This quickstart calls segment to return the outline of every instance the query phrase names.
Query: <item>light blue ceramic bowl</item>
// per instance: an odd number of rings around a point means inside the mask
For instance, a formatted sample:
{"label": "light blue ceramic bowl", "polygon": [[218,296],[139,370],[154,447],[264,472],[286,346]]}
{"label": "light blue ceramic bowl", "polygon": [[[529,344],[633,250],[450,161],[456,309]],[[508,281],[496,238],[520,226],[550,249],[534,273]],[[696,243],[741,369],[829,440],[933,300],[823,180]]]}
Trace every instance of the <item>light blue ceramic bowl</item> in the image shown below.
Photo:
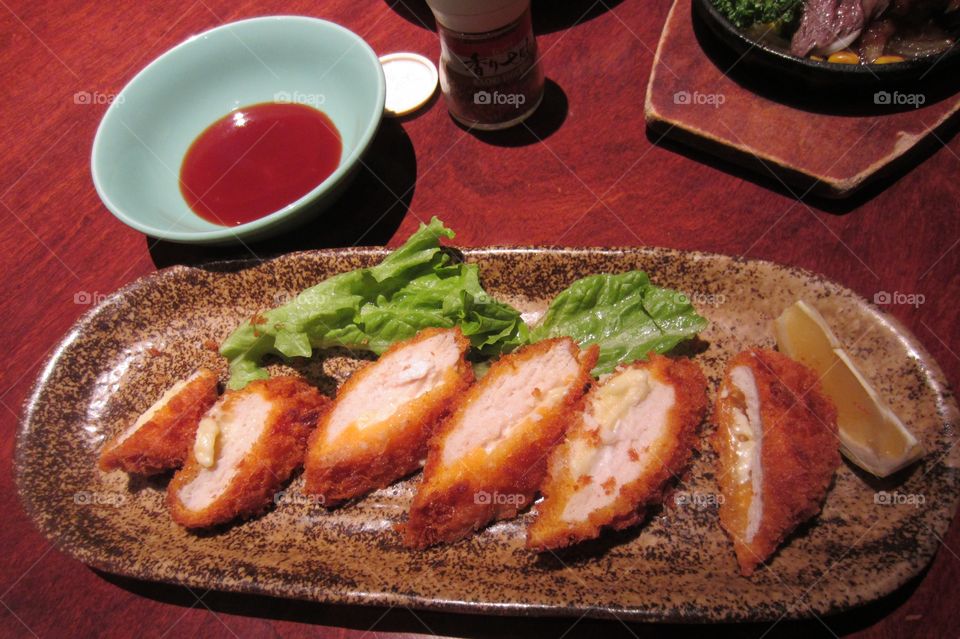
{"label": "light blue ceramic bowl", "polygon": [[[280,16],[251,19],[225,25],[193,37],[160,56],[133,78],[108,108],[94,139],[91,164],[94,184],[105,205],[120,220],[145,234],[174,242],[220,244],[263,238],[301,222],[330,204],[357,168],[380,123],[384,108],[385,84],[382,68],[374,51],[356,34],[334,23],[306,17]],[[341,134],[343,150],[339,168],[302,198],[260,219],[234,227],[219,226],[197,216],[184,201],[179,188],[179,169],[189,145],[213,122],[239,107],[270,101],[297,101],[317,107],[329,116]]]}

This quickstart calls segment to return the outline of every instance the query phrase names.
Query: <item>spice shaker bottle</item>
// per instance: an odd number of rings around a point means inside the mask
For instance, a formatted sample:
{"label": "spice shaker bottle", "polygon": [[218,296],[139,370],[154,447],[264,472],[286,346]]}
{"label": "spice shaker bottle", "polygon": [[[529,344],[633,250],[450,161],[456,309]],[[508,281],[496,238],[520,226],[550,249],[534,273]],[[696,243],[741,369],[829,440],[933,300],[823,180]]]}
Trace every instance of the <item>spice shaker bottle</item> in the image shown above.
{"label": "spice shaker bottle", "polygon": [[530,0],[426,0],[436,19],[441,41],[440,83],[449,111],[454,118],[470,127],[485,130],[501,129],[518,124],[535,111],[543,97],[544,79],[532,28]]}

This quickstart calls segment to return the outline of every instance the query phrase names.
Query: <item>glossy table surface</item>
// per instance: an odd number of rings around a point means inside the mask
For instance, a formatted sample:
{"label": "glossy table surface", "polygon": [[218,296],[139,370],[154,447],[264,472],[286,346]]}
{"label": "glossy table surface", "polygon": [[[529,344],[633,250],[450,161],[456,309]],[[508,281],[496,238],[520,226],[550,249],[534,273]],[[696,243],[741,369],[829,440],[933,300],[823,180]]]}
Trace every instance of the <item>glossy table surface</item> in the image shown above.
{"label": "glossy table surface", "polygon": [[[157,242],[121,225],[101,204],[92,186],[88,165],[90,146],[107,101],[149,60],[186,37],[225,22],[258,15],[303,14],[335,20],[362,35],[379,54],[408,49],[437,59],[440,47],[425,5],[417,1],[227,2],[216,0],[100,3],[0,0],[0,66],[3,70],[0,135],[4,142],[0,189],[3,331],[0,344],[8,362],[0,371],[2,435],[0,593],[0,636],[333,636],[359,638],[368,634],[468,636],[702,636],[705,628],[562,619],[488,618],[357,607],[335,607],[202,591],[140,582],[96,572],[50,548],[21,510],[13,485],[12,460],[20,408],[49,350],[91,302],[160,267],[234,257],[261,258],[299,249],[396,243],[435,213],[458,232],[456,243],[465,246],[536,244],[663,246],[766,259],[818,271],[871,299],[884,292],[898,302],[883,307],[910,327],[940,363],[952,385],[960,379],[960,348],[954,312],[960,293],[960,143],[948,129],[930,140],[921,164],[846,202],[822,201],[785,187],[771,176],[753,175],[649,134],[643,124],[644,91],[669,0],[534,2],[535,23],[549,85],[545,103],[528,124],[505,134],[477,135],[455,125],[438,99],[413,117],[384,122],[360,175],[337,206],[302,229],[259,244],[226,248],[189,247]],[[756,637],[765,635],[955,636],[960,614],[956,601],[960,576],[960,528],[954,523],[929,570],[895,594],[866,608],[811,621],[712,628],[711,633]]]}

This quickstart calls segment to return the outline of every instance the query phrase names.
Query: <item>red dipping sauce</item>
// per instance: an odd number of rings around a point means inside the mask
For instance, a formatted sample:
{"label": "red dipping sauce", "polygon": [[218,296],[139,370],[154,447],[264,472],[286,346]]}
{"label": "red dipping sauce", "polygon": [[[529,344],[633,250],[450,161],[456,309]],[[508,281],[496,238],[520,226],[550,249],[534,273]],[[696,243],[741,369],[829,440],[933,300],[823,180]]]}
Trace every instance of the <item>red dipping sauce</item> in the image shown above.
{"label": "red dipping sauce", "polygon": [[342,151],[342,143],[335,125],[324,113],[307,105],[292,103],[263,103],[241,108],[214,122],[189,147],[180,170],[180,191],[192,210],[207,221],[226,226],[234,226],[255,220],[278,210],[302,197],[316,187],[338,167]]}

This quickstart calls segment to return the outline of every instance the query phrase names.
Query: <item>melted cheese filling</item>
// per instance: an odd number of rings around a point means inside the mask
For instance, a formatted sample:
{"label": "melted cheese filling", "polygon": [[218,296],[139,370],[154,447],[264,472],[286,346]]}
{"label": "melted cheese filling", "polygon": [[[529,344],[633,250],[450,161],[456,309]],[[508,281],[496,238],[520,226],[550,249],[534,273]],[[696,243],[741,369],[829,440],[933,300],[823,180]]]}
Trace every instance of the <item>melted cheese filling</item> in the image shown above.
{"label": "melted cheese filling", "polygon": [[219,401],[204,417],[199,428],[206,428],[203,422],[214,421],[219,432],[219,446],[215,447],[213,464],[209,467],[202,467],[192,481],[181,488],[179,498],[186,509],[197,511],[207,508],[228,488],[236,473],[238,465],[253,448],[266,427],[274,403],[257,391],[235,396],[228,401]]}
{"label": "melted cheese filling", "polygon": [[668,432],[670,413],[675,404],[676,396],[673,386],[654,378],[647,370],[630,368],[609,377],[593,392],[583,417],[584,425],[599,436],[599,445],[586,433],[570,441],[567,463],[569,472],[575,481],[588,478],[568,499],[561,516],[562,521],[573,523],[586,520],[591,513],[608,506],[618,498],[621,487],[635,481],[662,461],[650,452]]}
{"label": "melted cheese filling", "polygon": [[753,372],[748,366],[737,366],[730,371],[730,380],[739,396],[735,396],[736,401],[728,431],[729,443],[735,455],[733,473],[739,484],[749,483],[751,490],[750,504],[748,510],[747,524],[744,535],[747,542],[751,542],[759,530],[763,509],[763,470],[761,461],[763,428],[761,419],[759,394]]}
{"label": "melted cheese filling", "polygon": [[361,429],[378,424],[389,418],[401,407],[433,390],[444,381],[446,372],[456,366],[461,354],[453,333],[444,332],[415,343],[381,358],[374,364],[376,368],[366,375],[344,396],[340,397],[329,419],[325,439],[330,444],[351,425]]}

